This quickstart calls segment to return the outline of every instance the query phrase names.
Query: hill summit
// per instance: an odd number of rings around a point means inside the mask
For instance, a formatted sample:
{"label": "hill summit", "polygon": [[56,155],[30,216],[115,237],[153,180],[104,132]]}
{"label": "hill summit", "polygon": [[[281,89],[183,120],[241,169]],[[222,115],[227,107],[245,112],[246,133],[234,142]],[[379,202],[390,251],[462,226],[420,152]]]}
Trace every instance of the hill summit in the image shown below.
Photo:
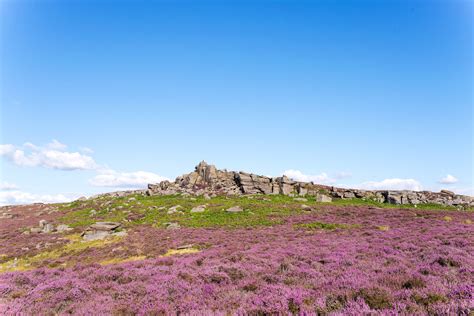
{"label": "hill summit", "polygon": [[358,199],[373,200],[381,203],[400,204],[427,204],[432,203],[451,206],[468,207],[474,206],[474,197],[459,195],[447,190],[443,190],[439,192],[398,190],[375,190],[377,191],[341,188],[306,182],[295,181],[285,176],[277,177],[270,177],[243,172],[220,170],[202,160],[195,168],[193,172],[177,177],[174,182],[164,181],[157,184],[149,184],[146,195],[157,195],[182,194],[216,196],[223,195],[266,194],[279,194],[291,196],[315,196],[318,202],[330,202],[334,199]]}

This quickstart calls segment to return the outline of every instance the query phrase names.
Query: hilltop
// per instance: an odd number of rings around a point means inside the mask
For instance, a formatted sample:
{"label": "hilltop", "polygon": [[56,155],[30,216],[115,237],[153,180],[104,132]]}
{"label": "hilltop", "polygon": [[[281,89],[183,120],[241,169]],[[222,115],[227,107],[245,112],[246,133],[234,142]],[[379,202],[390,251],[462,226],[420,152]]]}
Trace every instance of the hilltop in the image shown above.
{"label": "hilltop", "polygon": [[446,192],[368,191],[345,189],[293,181],[285,177],[270,178],[246,173],[222,170],[201,161],[194,171],[179,177],[173,182],[150,184],[148,190],[116,192],[59,204],[37,204],[0,207],[0,314],[5,315],[70,314],[89,315],[210,314],[388,314],[455,314],[468,315],[472,308],[474,252],[472,198]]}
{"label": "hilltop", "polygon": [[175,182],[163,181],[158,184],[150,184],[145,194],[152,195],[164,195],[181,193],[195,195],[208,195],[212,196],[223,195],[268,194],[280,194],[290,196],[314,196],[319,202],[331,202],[332,198],[347,199],[360,199],[376,201],[380,203],[417,205],[430,203],[451,206],[467,207],[474,206],[474,197],[459,195],[445,189],[439,192],[421,191],[417,192],[413,191],[380,190],[376,191],[340,188],[305,182],[294,181],[285,176],[277,177],[269,177],[243,172],[220,170],[202,160],[196,167],[194,171],[176,178]]}

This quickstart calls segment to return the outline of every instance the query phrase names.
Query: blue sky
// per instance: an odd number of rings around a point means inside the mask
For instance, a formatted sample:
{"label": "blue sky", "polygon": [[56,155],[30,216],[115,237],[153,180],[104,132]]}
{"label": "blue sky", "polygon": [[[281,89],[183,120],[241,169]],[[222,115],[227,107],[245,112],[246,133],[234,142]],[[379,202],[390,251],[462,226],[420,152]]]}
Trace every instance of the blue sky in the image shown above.
{"label": "blue sky", "polygon": [[285,172],[296,178],[329,184],[368,188],[451,189],[459,193],[473,194],[473,4],[469,1],[223,1],[204,2],[176,1],[7,1],[0,3],[1,39],[0,146],[0,203],[20,203],[41,200],[59,200],[129,187],[142,187],[148,181],[172,178],[189,171],[202,159],[221,167],[277,176]]}

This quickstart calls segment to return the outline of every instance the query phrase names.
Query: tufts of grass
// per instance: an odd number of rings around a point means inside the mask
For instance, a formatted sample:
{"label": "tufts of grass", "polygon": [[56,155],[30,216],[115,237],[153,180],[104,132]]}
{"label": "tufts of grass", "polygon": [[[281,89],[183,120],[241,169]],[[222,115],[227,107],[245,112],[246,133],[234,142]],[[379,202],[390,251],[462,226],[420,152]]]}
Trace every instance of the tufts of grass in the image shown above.
{"label": "tufts of grass", "polygon": [[[187,197],[179,195],[157,196],[149,196],[135,195],[126,197],[103,199],[99,201],[88,201],[82,204],[74,204],[76,208],[73,208],[59,220],[63,223],[68,224],[72,227],[85,227],[97,221],[112,221],[121,222],[126,226],[145,224],[151,224],[158,228],[164,227],[164,223],[171,222],[176,222],[185,227],[241,227],[270,226],[284,223],[284,217],[301,212],[300,204],[291,197],[278,195],[272,196],[242,196],[228,197],[220,196],[207,200],[202,197]],[[193,207],[206,204],[206,211],[202,213],[189,213]],[[238,213],[228,213],[224,211],[233,206],[241,206],[245,211]],[[182,213],[167,214],[169,207],[181,205]],[[93,217],[90,213],[93,209],[97,211]],[[131,197],[135,199],[131,202],[129,201]]]}
{"label": "tufts of grass", "polygon": [[354,228],[358,226],[356,225],[350,225],[334,223],[313,222],[309,223],[295,224],[294,226],[295,228],[311,230],[317,230],[321,229],[326,230],[345,229]]}
{"label": "tufts of grass", "polygon": [[408,209],[433,210],[459,210],[454,206],[449,206],[433,203],[427,203],[414,205],[410,204],[401,204],[403,205],[396,204],[382,203],[374,200],[366,199],[353,198],[351,199],[333,199],[332,204],[343,206],[372,206],[380,208],[385,208]]}
{"label": "tufts of grass", "polygon": [[138,261],[146,259],[146,256],[130,256],[132,257],[122,258],[112,258],[99,262],[99,264],[104,265],[109,265],[123,263],[127,262]]}
{"label": "tufts of grass", "polygon": [[390,230],[390,227],[389,226],[381,225],[383,226],[378,226],[377,228],[382,231],[386,231]]}
{"label": "tufts of grass", "polygon": [[197,253],[201,251],[200,250],[195,248],[188,248],[184,249],[171,249],[169,250],[163,255],[160,257],[167,257],[175,255],[180,255]]}
{"label": "tufts of grass", "polygon": [[72,234],[65,237],[71,241],[69,243],[59,248],[48,250],[31,257],[27,256],[20,258],[16,258],[0,264],[0,273],[14,271],[23,271],[33,269],[39,266],[44,266],[44,263],[50,260],[72,255],[77,254],[89,248],[100,248],[112,243],[117,242],[121,237],[113,237],[103,240],[83,241],[79,234]]}

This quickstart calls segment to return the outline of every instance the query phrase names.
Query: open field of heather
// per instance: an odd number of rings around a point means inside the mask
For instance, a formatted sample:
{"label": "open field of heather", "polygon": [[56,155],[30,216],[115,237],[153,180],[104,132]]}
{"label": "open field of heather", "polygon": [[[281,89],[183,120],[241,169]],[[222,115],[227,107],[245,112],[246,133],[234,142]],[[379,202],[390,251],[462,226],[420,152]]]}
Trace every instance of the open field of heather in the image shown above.
{"label": "open field of heather", "polygon": [[[433,205],[401,208],[359,200],[335,200],[331,203],[317,203],[312,197],[296,198],[285,196],[196,197],[131,195],[124,197],[103,197],[64,204],[15,206],[0,208],[0,315],[147,315],[183,313],[188,314],[289,314],[330,315],[391,314],[471,315],[474,307],[474,212]],[[119,226],[104,235],[94,235],[90,228],[99,222],[112,222]]]}

